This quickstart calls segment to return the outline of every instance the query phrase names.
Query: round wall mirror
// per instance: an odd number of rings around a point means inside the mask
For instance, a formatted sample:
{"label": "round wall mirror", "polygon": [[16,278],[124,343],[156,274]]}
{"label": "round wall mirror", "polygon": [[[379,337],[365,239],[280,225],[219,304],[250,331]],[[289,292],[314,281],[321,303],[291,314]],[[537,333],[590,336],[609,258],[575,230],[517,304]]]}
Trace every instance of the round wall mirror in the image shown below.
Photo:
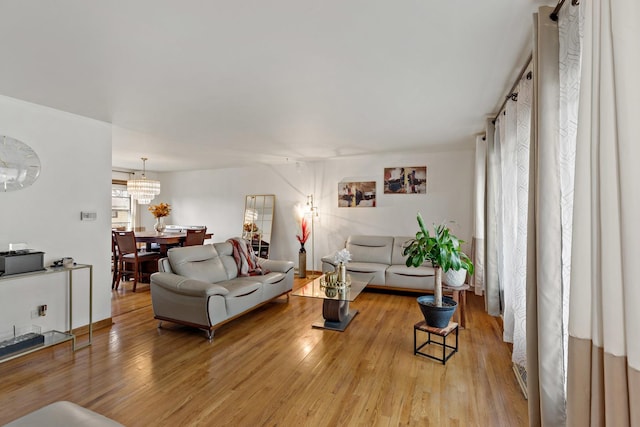
{"label": "round wall mirror", "polygon": [[34,150],[28,145],[18,140],[8,136],[0,136],[0,191],[13,191],[20,190],[29,186],[35,182],[40,174],[41,166],[39,158]]}

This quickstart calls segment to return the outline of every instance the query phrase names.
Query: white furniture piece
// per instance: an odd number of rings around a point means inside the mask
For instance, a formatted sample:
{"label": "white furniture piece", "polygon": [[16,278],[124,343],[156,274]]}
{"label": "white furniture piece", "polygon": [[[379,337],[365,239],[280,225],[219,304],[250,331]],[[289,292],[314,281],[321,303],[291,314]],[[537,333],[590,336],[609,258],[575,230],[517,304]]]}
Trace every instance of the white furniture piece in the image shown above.
{"label": "white furniture piece", "polygon": [[[76,264],[69,267],[58,267],[46,268],[45,270],[8,276],[0,276],[0,286],[2,281],[8,280],[21,279],[35,276],[60,273],[65,273],[67,276],[67,282],[69,298],[68,312],[69,324],[69,329],[63,332],[54,330],[42,333],[45,339],[44,344],[32,347],[25,350],[10,354],[0,359],[0,363],[5,362],[29,353],[36,351],[71,340],[73,352],[85,348],[92,344],[93,331],[92,318],[93,282],[93,266],[89,264]],[[88,341],[80,345],[77,344],[76,337],[73,331],[73,287],[74,285],[73,272],[82,269],[89,269],[89,319],[88,330],[89,332]]]}
{"label": "white furniture piece", "polygon": [[[344,247],[351,253],[351,260],[346,265],[347,272],[353,279],[362,280],[370,279],[367,286],[371,288],[385,288],[410,291],[428,291],[433,292],[434,286],[435,271],[429,264],[418,267],[407,267],[403,253],[405,244],[413,238],[409,236],[373,236],[353,235],[348,237]],[[323,273],[334,271],[336,266],[333,255],[322,257],[322,269]]]}
{"label": "white furniture piece", "polygon": [[172,248],[168,250],[168,257],[159,260],[159,272],[151,275],[151,290],[152,304],[155,318],[161,321],[168,321],[206,330],[208,339],[212,339],[216,328],[239,316],[291,291],[293,286],[294,263],[290,261],[281,261],[258,258],[258,263],[261,268],[270,271],[264,275],[246,276],[238,276],[238,266],[234,257],[232,243],[225,242],[205,245]]}
{"label": "white furniture piece", "polygon": [[76,404],[68,401],[58,401],[45,406],[37,410],[15,420],[5,425],[4,427],[31,427],[36,426],[59,427],[123,427],[123,425],[108,418]]}

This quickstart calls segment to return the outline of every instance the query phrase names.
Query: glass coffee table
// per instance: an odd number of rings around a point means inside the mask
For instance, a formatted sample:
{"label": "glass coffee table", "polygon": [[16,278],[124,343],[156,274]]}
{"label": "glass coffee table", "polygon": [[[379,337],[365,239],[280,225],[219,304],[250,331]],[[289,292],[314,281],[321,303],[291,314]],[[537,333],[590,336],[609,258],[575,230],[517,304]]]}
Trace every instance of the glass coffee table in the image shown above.
{"label": "glass coffee table", "polygon": [[355,280],[351,280],[350,285],[343,288],[326,288],[322,285],[323,275],[308,283],[304,286],[291,293],[291,295],[305,297],[323,299],[323,318],[311,325],[314,328],[326,329],[338,331],[344,331],[354,317],[358,314],[358,310],[351,310],[349,307],[349,302],[354,301],[370,281]]}

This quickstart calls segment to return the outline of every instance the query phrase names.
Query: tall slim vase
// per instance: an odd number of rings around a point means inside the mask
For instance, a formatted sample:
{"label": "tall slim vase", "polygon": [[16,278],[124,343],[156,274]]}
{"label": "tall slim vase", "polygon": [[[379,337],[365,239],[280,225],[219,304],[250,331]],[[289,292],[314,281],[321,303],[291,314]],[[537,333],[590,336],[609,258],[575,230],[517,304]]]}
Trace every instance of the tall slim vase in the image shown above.
{"label": "tall slim vase", "polygon": [[346,284],[346,267],[344,263],[340,262],[337,267],[338,276],[338,280],[339,284],[344,285]]}
{"label": "tall slim vase", "polygon": [[298,268],[300,278],[306,278],[307,274],[307,266],[306,255],[306,251],[304,247],[304,244],[301,244],[301,247],[299,251],[299,270]]}

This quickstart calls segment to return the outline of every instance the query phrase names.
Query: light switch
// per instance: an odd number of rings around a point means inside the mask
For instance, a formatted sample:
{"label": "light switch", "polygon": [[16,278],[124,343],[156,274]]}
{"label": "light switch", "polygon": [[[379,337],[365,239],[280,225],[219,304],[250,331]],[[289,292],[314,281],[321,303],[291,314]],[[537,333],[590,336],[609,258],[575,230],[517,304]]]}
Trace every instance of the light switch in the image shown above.
{"label": "light switch", "polygon": [[81,212],[81,220],[86,221],[93,221],[97,219],[97,213],[95,212]]}

